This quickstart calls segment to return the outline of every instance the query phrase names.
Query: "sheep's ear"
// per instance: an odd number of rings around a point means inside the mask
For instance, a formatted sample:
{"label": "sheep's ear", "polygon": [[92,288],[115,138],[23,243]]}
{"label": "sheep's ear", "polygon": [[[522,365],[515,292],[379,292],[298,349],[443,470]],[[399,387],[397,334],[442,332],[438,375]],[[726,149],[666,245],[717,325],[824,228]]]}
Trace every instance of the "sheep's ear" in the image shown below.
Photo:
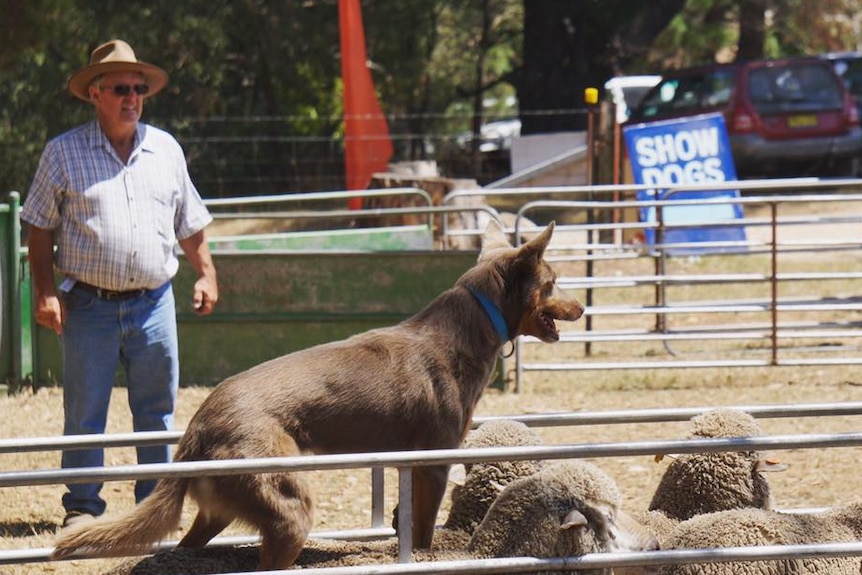
{"label": "sheep's ear", "polygon": [[466,481],[466,470],[464,464],[453,464],[450,468],[448,476],[448,481],[455,485],[463,486]]}
{"label": "sheep's ear", "polygon": [[588,525],[588,520],[581,512],[575,509],[571,509],[561,522],[560,528],[563,529],[580,528]]}
{"label": "sheep's ear", "polygon": [[757,462],[755,468],[759,472],[776,472],[785,471],[789,466],[775,459],[767,458],[760,458]]}
{"label": "sheep's ear", "polygon": [[657,454],[654,456],[654,460],[656,463],[660,463],[666,457],[670,459],[676,459],[680,456],[677,454]]}
{"label": "sheep's ear", "polygon": [[505,490],[506,486],[506,485],[503,484],[496,481],[489,481],[490,486],[500,493]]}

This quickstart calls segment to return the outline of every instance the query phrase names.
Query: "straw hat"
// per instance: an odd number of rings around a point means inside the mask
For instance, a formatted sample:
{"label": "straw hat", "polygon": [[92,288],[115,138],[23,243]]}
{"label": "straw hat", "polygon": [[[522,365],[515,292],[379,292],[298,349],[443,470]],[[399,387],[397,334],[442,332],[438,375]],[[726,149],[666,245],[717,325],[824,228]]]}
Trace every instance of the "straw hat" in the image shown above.
{"label": "straw hat", "polygon": [[129,44],[122,40],[114,39],[103,44],[94,49],[90,57],[89,64],[75,73],[68,82],[68,88],[71,93],[78,98],[89,102],[88,86],[97,77],[104,74],[115,72],[137,72],[144,75],[150,88],[145,97],[153,96],[166,86],[168,79],[167,73],[159,67],[136,59],[135,53]]}

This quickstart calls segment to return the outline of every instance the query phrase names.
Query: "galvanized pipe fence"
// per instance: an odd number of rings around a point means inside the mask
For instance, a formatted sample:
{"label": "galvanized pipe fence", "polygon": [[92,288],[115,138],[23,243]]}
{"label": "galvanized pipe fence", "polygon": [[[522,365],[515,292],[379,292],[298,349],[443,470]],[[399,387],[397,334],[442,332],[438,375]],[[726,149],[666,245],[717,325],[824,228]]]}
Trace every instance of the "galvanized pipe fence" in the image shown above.
{"label": "galvanized pipe fence", "polygon": [[[849,433],[765,436],[742,438],[670,440],[570,445],[431,450],[416,452],[386,452],[370,454],[345,454],[196,462],[180,462],[164,464],[130,465],[62,470],[47,470],[0,473],[0,487],[160,478],[165,477],[197,477],[298,471],[329,470],[374,467],[395,467],[399,473],[399,501],[411,501],[411,468],[418,465],[443,465],[495,461],[540,460],[555,460],[577,458],[593,458],[674,453],[704,453],[745,450],[819,449],[831,447],[856,447],[862,445],[862,432]],[[399,562],[411,561],[412,533],[408,526],[412,524],[410,505],[399,505],[398,528]],[[23,553],[8,552],[1,556],[7,561],[22,562],[46,560],[51,550],[35,553],[31,550]]]}
{"label": "galvanized pipe fence", "polygon": [[[534,228],[529,220],[555,213],[559,221],[546,256],[559,271],[558,284],[577,293],[586,306],[585,317],[572,327],[563,326],[560,341],[568,346],[546,352],[555,359],[542,362],[539,351],[527,358],[526,347],[539,341],[528,336],[516,339],[514,354],[514,389],[519,392],[526,371],[566,371],[837,365],[861,365],[862,272],[857,271],[862,248],[862,181],[797,179],[732,182],[677,186],[655,192],[650,201],[626,199],[645,186],[598,186],[481,190],[492,202],[537,196],[543,198],[519,204],[513,236],[519,241]],[[745,229],[746,241],[707,240],[662,242],[671,231],[696,231],[700,234],[729,227]],[[699,214],[739,207],[743,211],[763,210],[766,215],[716,219],[703,216],[675,222],[663,214],[686,208]],[[724,191],[730,187],[745,192],[738,197],[679,198],[682,193]],[[621,218],[620,214],[653,210],[654,221]],[[446,197],[446,201],[480,192],[460,189]],[[831,205],[843,208],[830,215],[818,213]],[[796,213],[802,205],[812,208],[814,214]],[[643,241],[649,231],[656,237],[652,243]]]}
{"label": "galvanized pipe fence", "polygon": [[[587,308],[584,319],[561,333],[561,341],[583,349],[554,347],[554,356],[571,357],[571,361],[548,361],[526,356],[525,347],[536,340],[520,337],[515,344],[514,389],[519,391],[525,371],[548,371],[790,365],[846,365],[862,363],[856,348],[847,346],[862,335],[861,323],[853,319],[862,308],[862,299],[855,297],[825,297],[816,291],[803,295],[782,295],[782,290],[805,284],[819,288],[828,284],[860,282],[862,274],[851,268],[839,271],[783,270],[784,262],[809,256],[809,264],[836,257],[855,258],[862,248],[858,225],[862,220],[862,194],[858,194],[862,180],[795,180],[733,181],[734,188],[761,196],[736,198],[672,199],[677,193],[727,188],[729,183],[669,188],[651,202],[623,199],[646,186],[581,186],[460,190],[450,193],[440,206],[432,206],[429,194],[417,188],[332,192],[208,200],[216,218],[280,218],[341,220],[350,218],[427,215],[430,227],[434,216],[466,212],[500,219],[498,210],[487,205],[455,205],[458,198],[483,195],[491,203],[501,199],[519,206],[515,226],[509,229],[518,242],[530,229],[524,224],[529,216],[552,209],[564,214],[580,214],[582,222],[560,223],[547,257],[561,269],[559,282],[564,288],[581,293]],[[744,245],[713,242],[644,245],[630,238],[652,229],[660,238],[665,231],[683,228],[711,229],[729,225],[742,226],[748,231],[767,230],[767,240],[749,239]],[[387,195],[415,196],[424,206],[367,210],[283,211],[284,205]],[[668,208],[740,206],[744,208],[768,205],[769,215],[730,221],[689,221],[683,225],[665,222],[662,213]],[[763,256],[756,270],[717,269],[699,273],[672,270],[691,258],[674,255],[674,250],[697,248],[703,261],[735,258],[741,262]],[[12,382],[23,380],[20,340],[7,334],[21,332],[21,303],[4,296],[5,321],[18,326],[5,330],[6,357],[18,358],[9,367]],[[730,298],[707,301],[676,297],[676,290],[724,287],[758,293],[757,298]],[[821,206],[838,202],[850,206],[842,215],[783,216],[781,211],[798,204]],[[802,226],[850,230],[845,236],[802,239],[793,236]],[[7,258],[7,292],[21,295],[14,287],[24,259]],[[648,362],[631,353],[631,344],[660,345],[666,358],[654,353]],[[657,222],[626,221],[621,212],[656,209]],[[442,218],[443,238],[483,233],[480,229],[450,230],[447,218]],[[625,344],[622,355],[601,361],[595,350]],[[633,297],[616,295],[606,302],[604,296],[622,290],[641,293]],[[700,357],[706,349],[715,352],[710,360]],[[721,346],[701,345],[704,341],[724,342]],[[522,200],[569,197],[577,200]],[[749,342],[744,352],[732,343]],[[808,319],[815,314],[829,314],[827,318]],[[727,321],[735,316],[753,321]],[[779,350],[804,350],[799,355]],[[702,319],[717,318],[711,326]],[[597,198],[618,197],[613,202]],[[642,290],[653,290],[647,298]]]}
{"label": "galvanized pipe fence", "polygon": [[[537,414],[521,414],[473,417],[471,428],[476,428],[487,422],[503,420],[520,422],[529,427],[548,427],[644,423],[683,422],[713,409],[717,406],[695,406],[689,407],[654,408]],[[0,455],[5,454],[49,451],[69,449],[111,448],[159,446],[178,443],[184,431],[169,431],[116,433],[0,439]],[[733,405],[724,407],[745,412],[758,419],[862,415],[862,402],[852,402],[796,404],[771,404]]]}
{"label": "galvanized pipe fence", "polygon": [[[625,567],[644,567],[680,564],[722,563],[744,561],[764,561],[788,559],[803,559],[862,556],[862,542],[777,545],[750,547],[729,547],[718,549],[689,549],[628,552],[589,553],[585,555],[542,559],[526,557],[483,559],[467,559],[410,563],[402,562],[387,564],[321,568],[302,568],[303,573],[309,575],[368,575],[372,573],[382,575],[443,574],[458,574],[525,573],[553,571],[568,572]],[[43,562],[48,561],[51,548],[41,548],[12,552],[0,551],[0,565]],[[266,571],[272,575],[290,575],[296,573],[295,569]],[[249,572],[233,572],[222,575],[244,575]],[[242,540],[230,544],[243,544]]]}
{"label": "galvanized pipe fence", "polygon": [[[461,206],[434,206],[428,192],[418,188],[388,188],[378,190],[342,191],[214,199],[204,200],[216,220],[247,219],[277,219],[303,221],[324,221],[330,228],[342,221],[348,229],[359,219],[366,223],[383,221],[387,218],[422,217],[427,218],[425,228],[428,238],[428,249],[433,249],[434,219],[456,213],[484,213],[488,218],[500,220],[497,210],[487,205]],[[21,245],[20,198],[18,192],[10,192],[5,199],[0,197],[0,295],[0,383],[8,383],[9,390],[16,391],[32,373],[39,373],[39,346],[31,347],[31,327],[30,301],[21,295],[30,291],[22,285],[30,280],[26,268],[27,249]],[[339,209],[283,209],[290,206],[311,205],[318,207],[356,197],[371,198],[384,196],[399,196],[405,198],[405,202],[415,199],[421,205],[403,208]],[[209,241],[229,241],[248,236],[244,234],[235,236],[211,237]]]}
{"label": "galvanized pipe fence", "polygon": [[[839,433],[719,439],[699,439],[520,447],[515,447],[350,454],[120,466],[58,470],[17,471],[0,473],[0,488],[36,485],[176,477],[190,477],[295,471],[328,470],[370,467],[380,472],[373,479],[380,484],[376,487],[372,527],[368,529],[312,533],[317,538],[371,539],[392,536],[395,531],[382,527],[382,468],[393,467],[399,471],[398,501],[412,501],[411,468],[418,465],[441,465],[508,460],[552,460],[577,458],[712,452],[763,449],[785,449],[862,446],[862,433]],[[497,419],[514,419],[534,427],[643,422],[683,421],[715,407],[691,407],[595,412],[582,412],[477,418],[474,425]],[[179,432],[151,432],[127,434],[20,439],[6,440],[0,443],[0,453],[14,453],[41,450],[83,448],[98,445],[105,447],[135,446],[171,443],[179,439]],[[813,404],[734,406],[760,418],[845,415],[862,414],[862,402]],[[52,549],[0,552],[0,564],[47,561]],[[410,528],[398,528],[399,562],[411,561],[412,535]],[[411,505],[399,505],[398,526],[412,526]],[[214,545],[231,545],[256,543],[257,537],[215,539]],[[159,544],[158,549],[172,548],[176,541]],[[584,567],[566,567],[566,569],[586,569],[591,564],[588,560]],[[510,569],[512,565],[502,562],[499,567]],[[705,561],[718,556],[705,554]]]}
{"label": "galvanized pipe fence", "polygon": [[[779,257],[804,254],[854,254],[860,247],[859,235],[835,239],[804,240],[794,237],[779,239],[780,233],[798,226],[842,226],[858,224],[857,208],[840,217],[804,216],[781,217],[781,210],[796,203],[859,202],[862,196],[854,193],[802,195],[798,192],[858,189],[860,181],[824,182],[795,180],[784,182],[733,182],[735,189],[781,194],[714,200],[596,201],[604,193],[631,193],[636,186],[563,187],[496,190],[492,193],[515,196],[550,194],[579,197],[559,205],[544,200],[523,206],[513,231],[516,238],[530,229],[519,225],[535,210],[554,208],[592,211],[655,208],[658,221],[558,224],[558,235],[586,236],[587,241],[554,242],[547,256],[557,264],[582,266],[645,260],[653,264],[654,273],[612,277],[593,274],[561,275],[560,283],[568,289],[596,292],[601,289],[655,288],[653,300],[640,305],[588,305],[586,319],[605,317],[647,317],[656,321],[653,329],[563,331],[561,342],[578,344],[586,350],[575,362],[525,362],[520,354],[530,338],[520,338],[516,344],[516,389],[525,370],[621,369],[667,367],[725,367],[783,365],[839,365],[860,363],[857,356],[778,357],[778,342],[823,336],[851,340],[859,336],[857,322],[844,318],[862,309],[855,298],[825,298],[814,292],[780,298],[778,286],[801,282],[859,281],[858,272],[779,271]],[[274,472],[294,470],[394,467],[399,470],[399,498],[410,489],[411,466],[508,459],[552,459],[735,450],[843,447],[862,445],[860,433],[748,438],[744,440],[696,440],[522,448],[493,448],[482,450],[448,450],[351,456],[318,456],[223,462],[182,463],[73,470],[0,473],[0,487],[105,480]],[[859,544],[821,545],[727,549],[719,551],[664,551],[615,557],[611,554],[547,560],[511,559],[375,567],[375,572],[409,573],[490,572],[557,570],[568,571],[615,565],[647,565],[804,556],[862,556]],[[652,228],[660,239],[662,231],[678,225],[662,221],[663,208],[687,204],[769,205],[769,217],[737,220],[728,224],[770,229],[769,241],[740,244],[714,243],[649,245],[621,241],[627,233]],[[660,342],[670,356],[678,357],[669,342],[706,340],[769,341],[769,358],[677,359],[670,361],[595,361],[589,352],[593,343]],[[731,274],[688,274],[667,272],[667,263],[686,259],[672,254],[673,248],[739,248],[716,257],[768,256],[768,271]],[[651,410],[614,414],[554,414],[511,417],[532,425],[563,425],[621,421],[667,421],[687,418],[708,408],[684,410]],[[770,288],[769,297],[729,301],[670,301],[675,286],[766,283]],[[770,313],[770,321],[753,324],[727,323],[685,329],[670,326],[667,319],[688,314],[713,315],[721,314]],[[93,441],[108,446],[153,444],[177,441],[179,434],[146,437],[78,438],[82,447]],[[769,415],[766,410],[759,416],[792,417],[810,408],[812,414],[858,414],[858,404],[823,405],[786,410],[789,415]],[[47,560],[49,549],[0,553],[0,564]],[[839,313],[828,321],[778,318],[792,312]],[[76,439],[45,438],[41,449],[72,449]],[[400,561],[409,558],[410,529],[399,529]],[[36,450],[14,440],[0,443],[0,453]],[[443,205],[418,209],[429,214],[478,209]],[[367,573],[368,567],[315,570],[324,573]],[[373,527],[369,530],[356,530],[360,537],[385,535],[392,531]],[[400,507],[400,525],[410,525],[409,505]],[[685,224],[705,228],[727,224],[705,221]],[[418,212],[412,209],[376,210],[380,214]],[[702,186],[704,190],[727,189],[726,185]],[[298,217],[323,217],[308,211]],[[491,190],[477,190],[477,194],[491,196]],[[772,406],[776,414],[789,406]],[[495,217],[494,209],[478,208]],[[474,192],[463,190],[452,194],[469,195]],[[758,405],[744,408],[754,414]],[[674,190],[667,190],[665,197],[672,198]],[[482,233],[468,230],[456,233]]]}

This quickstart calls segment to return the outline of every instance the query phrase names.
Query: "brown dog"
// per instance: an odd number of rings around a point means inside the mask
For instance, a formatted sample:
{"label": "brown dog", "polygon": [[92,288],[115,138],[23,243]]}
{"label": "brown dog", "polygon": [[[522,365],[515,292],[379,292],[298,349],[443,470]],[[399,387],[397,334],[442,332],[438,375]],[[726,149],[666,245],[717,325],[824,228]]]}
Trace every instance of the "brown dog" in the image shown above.
{"label": "brown dog", "polygon": [[[198,461],[291,456],[309,452],[317,454],[457,448],[469,429],[473,411],[490,378],[503,344],[519,335],[532,335],[547,343],[560,339],[554,319],[575,321],[583,314],[583,306],[555,284],[556,274],[542,258],[555,228],[552,222],[541,234],[519,248],[512,248],[499,225],[492,221],[486,230],[478,263],[416,315],[392,327],[371,330],[344,340],[312,347],[264,363],[225,380],[212,391],[192,419],[177,448],[175,461]],[[312,527],[313,506],[310,488],[302,474],[285,472],[215,477],[160,479],[154,492],[130,513],[115,519],[101,519],[60,534],[52,558],[66,558],[78,551],[94,556],[147,552],[151,545],[179,526],[186,492],[198,503],[199,512],[180,546],[202,547],[236,519],[259,528],[261,535],[259,570],[289,567],[299,554]],[[437,514],[447,483],[448,466],[416,467],[413,471],[413,541],[418,548],[430,548]]]}

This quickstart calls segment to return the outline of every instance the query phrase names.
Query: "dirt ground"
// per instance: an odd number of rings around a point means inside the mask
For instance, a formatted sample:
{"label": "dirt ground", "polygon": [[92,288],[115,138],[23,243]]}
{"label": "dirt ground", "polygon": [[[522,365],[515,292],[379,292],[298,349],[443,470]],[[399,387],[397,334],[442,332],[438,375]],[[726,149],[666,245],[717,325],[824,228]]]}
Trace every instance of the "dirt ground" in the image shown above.
{"label": "dirt ground", "polygon": [[[489,388],[478,405],[476,416],[680,407],[699,407],[856,402],[862,400],[862,374],[853,366],[815,366],[788,368],[749,368],[556,372],[526,372],[519,394]],[[792,509],[828,507],[862,499],[862,474],[858,470],[862,447],[781,450],[769,454],[789,465],[784,473],[769,474],[776,507]],[[0,489],[0,558],[10,550],[50,549],[63,515],[60,499],[65,487],[58,485]],[[317,492],[315,531],[369,527],[371,505],[370,472],[363,470],[315,472]],[[62,434],[62,391],[58,388],[45,388],[0,398],[0,439],[56,436]],[[688,430],[685,422],[556,427],[538,429],[546,444],[570,444],[683,438]],[[652,456],[627,456],[593,460],[618,481],[628,511],[645,510],[667,462],[656,462]],[[855,432],[862,430],[862,416],[822,416],[818,417],[760,419],[765,435]],[[53,574],[60,575],[102,575],[129,560],[112,559],[4,565],[0,561],[0,573],[11,575]],[[0,471],[58,469],[60,457],[58,452],[0,455]],[[132,507],[132,482],[108,482],[102,491],[112,514]],[[210,388],[183,388],[180,392],[176,428],[183,429]],[[112,402],[108,432],[131,432],[125,390],[117,388]],[[134,464],[132,448],[108,449],[106,465]],[[386,501],[387,516],[395,505],[397,478],[393,470],[387,470]],[[181,525],[187,529],[195,510],[189,502]],[[230,527],[226,535],[252,534],[238,527]],[[443,524],[448,507],[448,494],[437,522]],[[564,353],[545,346],[538,346],[543,354]]]}
{"label": "dirt ground", "polygon": [[[862,400],[862,378],[853,367],[749,369],[745,368],[666,373],[651,372],[550,374],[529,373],[519,394],[489,389],[480,402],[476,416],[652,408],[779,404],[798,404],[857,401]],[[770,454],[788,464],[789,470],[769,476],[778,508],[803,508],[839,505],[862,497],[862,474],[857,472],[862,448],[847,448],[787,450]],[[63,514],[60,504],[63,486],[45,486],[0,489],[0,551],[50,547]],[[370,474],[363,470],[316,472],[317,510],[315,530],[361,528],[370,526]],[[61,389],[45,388],[0,399],[0,438],[39,437],[61,434]],[[646,423],[548,428],[538,429],[546,444],[574,444],[595,442],[682,438],[687,431],[687,423]],[[628,510],[645,509],[666,463],[656,463],[651,456],[637,456],[593,460],[619,482]],[[769,435],[858,431],[862,428],[861,416],[760,419],[764,432]],[[87,575],[107,572],[124,559],[75,561],[4,566],[0,572],[11,575],[45,573]],[[59,467],[58,452],[1,455],[3,471]],[[132,506],[131,482],[109,482],[102,491],[113,514]],[[176,428],[182,429],[210,389],[182,388]],[[112,403],[109,432],[131,431],[124,389],[117,389]],[[107,465],[135,463],[132,449],[122,448],[107,451]],[[397,479],[393,471],[387,471],[386,506],[388,514],[395,503]],[[188,503],[182,526],[188,527],[194,507]],[[448,496],[437,522],[443,524],[448,503]],[[239,528],[231,528],[226,534],[251,534]]]}

